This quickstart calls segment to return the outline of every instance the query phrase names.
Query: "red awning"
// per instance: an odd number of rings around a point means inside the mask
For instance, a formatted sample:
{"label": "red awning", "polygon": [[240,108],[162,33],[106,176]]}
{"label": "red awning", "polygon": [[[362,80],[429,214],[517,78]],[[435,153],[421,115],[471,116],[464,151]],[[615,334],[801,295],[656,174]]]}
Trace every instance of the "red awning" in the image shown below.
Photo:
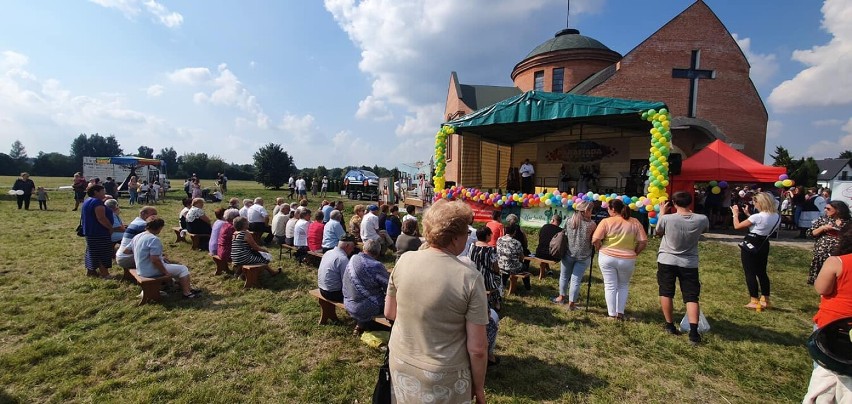
{"label": "red awning", "polygon": [[697,153],[683,161],[681,175],[673,176],[675,181],[694,181],[698,182],[705,181],[752,182],[774,182],[778,180],[780,175],[786,173],[786,168],[763,165],[731,147],[720,140],[716,140]]}

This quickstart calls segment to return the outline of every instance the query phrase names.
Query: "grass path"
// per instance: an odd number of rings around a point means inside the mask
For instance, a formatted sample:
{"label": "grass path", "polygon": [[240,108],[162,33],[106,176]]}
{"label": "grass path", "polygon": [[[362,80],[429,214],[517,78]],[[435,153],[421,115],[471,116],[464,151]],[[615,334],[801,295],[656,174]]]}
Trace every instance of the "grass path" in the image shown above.
{"label": "grass path", "polygon": [[[264,289],[244,291],[236,280],[213,276],[216,267],[206,255],[174,241],[170,234],[162,235],[169,256],[189,266],[196,285],[205,290],[204,298],[191,302],[169,296],[162,304],[136,307],[138,287],[119,281],[103,281],[83,277],[82,254],[85,242],[73,234],[79,217],[72,211],[70,193],[55,192],[48,211],[17,211],[10,196],[0,197],[0,352],[0,402],[280,402],[337,403],[368,402],[382,355],[351,336],[352,321],[344,316],[344,324],[318,326],[319,308],[306,291],[316,287],[316,269],[297,266],[285,258],[283,276],[263,280]],[[691,348],[684,337],[669,337],[661,331],[654,261],[657,244],[654,240],[638,261],[626,312],[635,320],[619,324],[606,319],[600,272],[595,268],[589,312],[569,312],[547,301],[558,292],[558,279],[534,280],[531,293],[507,298],[496,349],[503,363],[488,372],[486,389],[490,402],[733,402],[800,402],[810,374],[810,362],[804,346],[819,299],[805,281],[811,253],[797,248],[773,246],[769,266],[775,309],[759,314],[742,308],[747,300],[737,247],[709,241],[701,244],[702,309],[713,327],[702,346]],[[231,181],[232,196],[245,197],[260,195],[269,200],[280,193],[263,190],[256,184]],[[170,227],[176,224],[180,203],[173,199],[158,208]],[[130,221],[136,212],[127,208],[121,218]],[[64,184],[65,179],[43,179],[42,183]],[[675,311],[683,315],[683,305],[677,299]]]}

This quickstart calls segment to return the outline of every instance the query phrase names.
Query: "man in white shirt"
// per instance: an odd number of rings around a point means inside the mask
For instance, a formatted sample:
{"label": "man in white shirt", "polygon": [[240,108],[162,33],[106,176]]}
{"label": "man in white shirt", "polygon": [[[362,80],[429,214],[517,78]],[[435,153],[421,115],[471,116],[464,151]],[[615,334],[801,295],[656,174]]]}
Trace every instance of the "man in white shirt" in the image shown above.
{"label": "man in white shirt", "polygon": [[375,214],[380,208],[376,205],[372,204],[367,207],[367,212],[362,219],[360,230],[361,241],[373,240],[378,241],[382,247],[381,254],[384,255],[388,248],[393,248],[394,244],[392,239],[388,236],[386,232],[379,230],[379,218]]}
{"label": "man in white shirt", "polygon": [[[269,233],[264,240],[264,243],[269,244],[272,240],[273,236],[271,227],[269,225],[269,215],[264,206],[264,202],[262,198],[256,197],[253,204],[247,211],[247,218],[249,222],[249,231],[262,235],[264,233]],[[255,240],[255,242],[259,242],[259,240]]]}
{"label": "man in white shirt", "polygon": [[239,209],[240,216],[246,218],[248,218],[248,212],[252,205],[253,205],[253,201],[250,199],[244,199],[243,202],[243,207]]}
{"label": "man in white shirt", "polygon": [[303,261],[308,251],[307,239],[308,227],[310,223],[311,212],[309,209],[305,208],[297,212],[299,213],[299,218],[295,224],[294,233],[294,245],[297,249],[295,257],[300,265]]}
{"label": "man in white shirt", "polygon": [[525,159],[523,163],[519,169],[519,173],[521,177],[521,187],[523,193],[531,194],[533,191],[533,176],[535,172],[533,165],[530,163],[529,159]]}
{"label": "man in white shirt", "polygon": [[305,179],[301,176],[300,175],[296,181],[296,187],[299,198],[307,199],[307,192],[306,183]]}
{"label": "man in white shirt", "polygon": [[290,218],[289,216],[290,208],[288,204],[283,204],[275,208],[279,211],[273,217],[271,228],[275,243],[279,245],[285,244],[286,238],[286,228]]}
{"label": "man in white shirt", "polygon": [[295,230],[295,226],[298,220],[301,209],[294,209],[291,204],[289,219],[286,224],[285,229],[285,240],[284,244],[292,246],[294,245]]}
{"label": "man in white shirt", "polygon": [[290,190],[290,194],[288,195],[288,199],[293,199],[296,188],[294,176],[293,178],[292,174],[289,178],[288,182],[288,186]]}
{"label": "man in white shirt", "polygon": [[327,190],[328,186],[328,180],[327,176],[323,176],[321,183],[321,195],[322,197],[326,197]]}

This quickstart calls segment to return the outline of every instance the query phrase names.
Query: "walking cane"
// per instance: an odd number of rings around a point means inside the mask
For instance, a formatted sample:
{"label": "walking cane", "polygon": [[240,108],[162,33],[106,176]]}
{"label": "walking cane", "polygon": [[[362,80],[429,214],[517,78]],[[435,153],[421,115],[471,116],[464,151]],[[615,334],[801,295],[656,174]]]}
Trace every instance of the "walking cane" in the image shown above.
{"label": "walking cane", "polygon": [[592,271],[594,259],[597,254],[597,250],[593,253],[592,258],[590,262],[587,291],[586,307],[585,309],[587,313],[588,311],[590,299],[590,294],[592,278]]}

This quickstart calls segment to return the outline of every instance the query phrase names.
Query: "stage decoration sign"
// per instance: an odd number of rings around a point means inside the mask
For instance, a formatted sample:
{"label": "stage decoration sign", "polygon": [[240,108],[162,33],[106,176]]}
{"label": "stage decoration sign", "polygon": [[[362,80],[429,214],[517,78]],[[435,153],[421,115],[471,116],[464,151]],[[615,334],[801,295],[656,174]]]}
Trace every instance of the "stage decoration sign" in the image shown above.
{"label": "stage decoration sign", "polygon": [[492,213],[495,209],[491,206],[486,205],[474,202],[470,200],[464,201],[470,206],[473,211],[474,215],[474,222],[482,222],[484,223],[490,221],[492,218]]}
{"label": "stage decoration sign", "polygon": [[520,214],[520,226],[525,227],[540,228],[546,224],[549,223],[554,214],[559,214],[563,219],[563,224],[572,216],[574,211],[561,207],[552,206],[550,207],[539,207],[535,208],[521,209]]}
{"label": "stage decoration sign", "polygon": [[590,162],[597,161],[616,156],[618,151],[614,144],[610,145],[594,141],[577,141],[575,142],[568,142],[556,147],[548,152],[544,153],[544,159],[548,161],[567,162]]}
{"label": "stage decoration sign", "polygon": [[[551,208],[567,210],[566,217],[573,211],[573,205],[581,201],[600,201],[603,208],[607,208],[609,202],[615,199],[621,200],[633,210],[648,215],[650,225],[655,226],[658,220],[657,213],[669,198],[667,190],[669,183],[669,158],[672,146],[672,141],[670,114],[666,108],[658,110],[652,109],[641,113],[641,118],[648,121],[652,126],[650,130],[649,169],[648,195],[634,196],[588,192],[573,195],[556,189],[550,192],[528,194],[522,193],[513,193],[505,194],[484,192],[476,188],[468,188],[458,185],[445,189],[444,171],[446,166],[446,143],[449,135],[455,133],[455,128],[446,124],[436,133],[435,148],[435,160],[436,166],[434,180],[435,191],[434,200],[442,199],[467,201],[499,209],[516,206],[521,208],[522,223],[525,215],[529,224],[549,221],[545,213],[538,210],[530,212],[524,211],[538,208],[546,210]],[[792,186],[794,182],[782,174],[775,186]],[[592,152],[585,152],[589,158],[615,151],[602,149]],[[720,186],[723,181],[714,185],[713,192],[717,187],[720,191],[726,186]]]}

